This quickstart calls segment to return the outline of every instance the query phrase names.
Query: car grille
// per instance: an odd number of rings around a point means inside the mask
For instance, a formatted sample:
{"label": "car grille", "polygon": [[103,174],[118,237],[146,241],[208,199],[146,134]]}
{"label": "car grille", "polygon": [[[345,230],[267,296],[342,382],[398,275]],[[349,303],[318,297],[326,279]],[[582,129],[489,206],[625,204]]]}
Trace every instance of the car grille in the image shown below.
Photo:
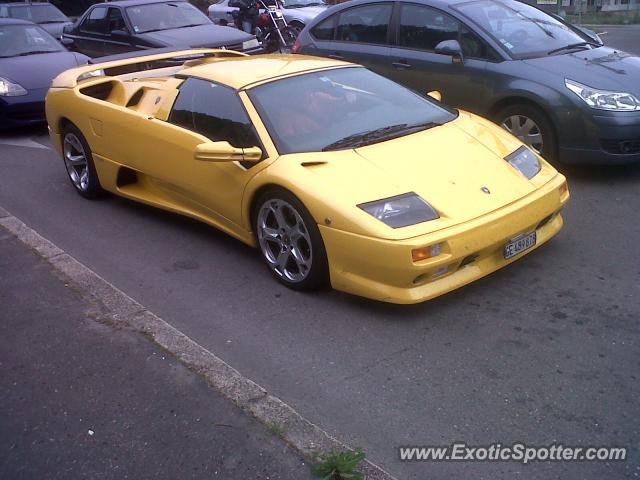
{"label": "car grille", "polygon": [[633,154],[640,153],[640,139],[621,140],[617,139],[613,140],[609,139],[601,139],[601,144],[603,149],[609,153],[616,154]]}

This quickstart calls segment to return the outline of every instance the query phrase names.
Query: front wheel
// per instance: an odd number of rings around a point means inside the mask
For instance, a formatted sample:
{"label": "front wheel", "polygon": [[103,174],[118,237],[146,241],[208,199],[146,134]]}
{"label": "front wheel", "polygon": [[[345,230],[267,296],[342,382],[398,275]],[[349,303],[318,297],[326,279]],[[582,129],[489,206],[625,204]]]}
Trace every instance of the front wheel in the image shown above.
{"label": "front wheel", "polygon": [[282,37],[280,48],[280,53],[290,53],[296,40],[298,35],[300,32],[293,26],[287,26],[280,30]]}
{"label": "front wheel", "polygon": [[283,284],[294,289],[311,289],[326,285],[328,277],[328,266],[326,252],[317,224],[302,203],[290,192],[279,188],[268,191],[258,199],[254,222],[257,239],[262,256],[272,274]]}
{"label": "front wheel", "polygon": [[545,114],[537,108],[533,106],[525,104],[515,104],[507,107],[498,112],[495,118],[496,123],[515,136],[537,153],[548,160],[555,160],[557,155],[557,143],[554,130],[550,121]]}

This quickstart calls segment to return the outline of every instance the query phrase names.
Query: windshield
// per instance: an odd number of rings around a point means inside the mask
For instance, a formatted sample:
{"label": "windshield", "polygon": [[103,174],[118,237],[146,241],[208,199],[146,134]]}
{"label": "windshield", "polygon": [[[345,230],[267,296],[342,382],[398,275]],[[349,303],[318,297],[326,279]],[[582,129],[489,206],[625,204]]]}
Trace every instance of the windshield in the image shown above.
{"label": "windshield", "polygon": [[45,53],[63,51],[62,46],[50,35],[40,27],[33,25],[6,25],[0,26],[0,57],[10,57],[40,53]]}
{"label": "windshield", "polygon": [[186,2],[169,2],[167,3],[155,3],[130,7],[126,9],[135,33],[143,33],[153,31],[181,28],[189,26],[196,26],[210,23],[208,17],[201,12],[194,6]]}
{"label": "windshield", "polygon": [[287,8],[293,8],[309,6],[324,5],[326,3],[322,0],[282,0],[282,4]]}
{"label": "windshield", "polygon": [[456,117],[456,112],[446,109],[442,106],[364,68],[352,67],[310,73],[275,81],[255,87],[248,92],[278,149],[281,154],[351,148],[407,134],[450,121]]}
{"label": "windshield", "polygon": [[516,1],[481,0],[462,4],[455,7],[465,15],[469,17],[481,26],[515,58],[529,58],[541,56],[545,56],[550,52],[567,46],[585,42],[585,39],[581,37],[566,25],[549,15],[527,4]]}
{"label": "windshield", "polygon": [[36,23],[59,22],[68,22],[69,20],[63,13],[54,6],[50,4],[44,4],[40,5],[13,6],[8,7],[8,16],[11,18],[26,20]]}

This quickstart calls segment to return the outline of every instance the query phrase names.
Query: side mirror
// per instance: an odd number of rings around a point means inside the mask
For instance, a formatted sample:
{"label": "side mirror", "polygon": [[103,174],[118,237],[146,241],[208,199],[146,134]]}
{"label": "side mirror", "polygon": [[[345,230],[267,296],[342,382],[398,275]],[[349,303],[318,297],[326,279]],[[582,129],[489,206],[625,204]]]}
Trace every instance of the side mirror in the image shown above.
{"label": "side mirror", "polygon": [[126,42],[130,41],[131,37],[129,33],[123,30],[112,30],[110,36],[115,40]]}
{"label": "side mirror", "polygon": [[445,55],[451,56],[453,63],[463,63],[463,55],[461,47],[457,40],[447,40],[441,42],[436,45],[435,49],[435,53]]}
{"label": "side mirror", "polygon": [[72,24],[65,24],[63,27],[63,33],[67,34],[72,33],[74,25]]}
{"label": "side mirror", "polygon": [[427,93],[428,96],[440,102],[442,101],[442,96],[440,91],[435,90]]}
{"label": "side mirror", "polygon": [[67,38],[63,36],[60,40],[60,43],[68,49],[72,47],[73,43],[74,43],[72,39],[68,38]]}
{"label": "side mirror", "polygon": [[234,147],[224,140],[219,142],[210,142],[201,144],[196,147],[194,158],[201,161],[218,162],[226,162],[241,161],[258,162],[262,157],[262,151],[259,147],[241,148]]}

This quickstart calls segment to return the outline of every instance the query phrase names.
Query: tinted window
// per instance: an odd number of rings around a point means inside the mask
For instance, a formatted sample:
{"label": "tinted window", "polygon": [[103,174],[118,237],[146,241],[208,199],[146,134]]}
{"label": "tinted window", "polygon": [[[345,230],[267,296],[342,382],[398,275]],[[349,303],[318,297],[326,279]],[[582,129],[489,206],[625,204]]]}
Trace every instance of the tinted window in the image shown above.
{"label": "tinted window", "polygon": [[107,22],[107,32],[111,32],[115,30],[122,30],[127,31],[126,26],[120,9],[111,7],[113,8],[109,8]]}
{"label": "tinted window", "polygon": [[460,32],[460,38],[459,40],[463,54],[466,57],[485,59],[489,57],[486,45],[479,37],[462,25]]}
{"label": "tinted window", "polygon": [[[396,136],[417,132],[415,126],[434,122],[438,125],[455,119],[455,113],[434,102],[386,78],[360,67],[349,67],[309,73],[274,81],[254,87],[248,92],[278,149],[281,154],[319,151],[355,134],[391,128],[398,129]],[[403,134],[404,126],[409,129]]]}
{"label": "tinted window", "polygon": [[154,3],[132,6],[126,8],[129,20],[133,27],[134,33],[142,33],[154,30],[163,30],[209,24],[211,23],[208,17],[188,2],[169,2],[165,3]]}
{"label": "tinted window", "polygon": [[334,31],[335,15],[324,20],[311,30],[312,35],[319,40],[332,40],[334,35]]}
{"label": "tinted window", "polygon": [[412,4],[403,4],[401,12],[401,16],[399,30],[399,43],[401,46],[431,51],[441,42],[447,40],[458,40],[458,34],[459,24],[456,20],[440,11],[430,8]]}
{"label": "tinted window", "polygon": [[190,78],[183,83],[168,122],[201,134],[213,141],[226,141],[238,148],[258,146],[260,145],[249,118],[236,92],[230,88],[199,79]]}
{"label": "tinted window", "polygon": [[91,33],[96,33],[105,34],[107,27],[107,8],[103,7],[97,7],[92,10],[87,17],[80,26],[80,30]]}
{"label": "tinted window", "polygon": [[337,39],[341,41],[376,44],[387,44],[387,33],[391,15],[392,4],[376,4],[359,7],[351,8],[340,13],[337,29]]}
{"label": "tinted window", "polygon": [[59,22],[63,22],[68,21],[68,18],[54,6],[49,4],[44,4],[42,5],[34,5],[20,6],[4,7],[0,13],[0,16],[6,16],[31,21],[35,23],[48,22],[46,21]]}

